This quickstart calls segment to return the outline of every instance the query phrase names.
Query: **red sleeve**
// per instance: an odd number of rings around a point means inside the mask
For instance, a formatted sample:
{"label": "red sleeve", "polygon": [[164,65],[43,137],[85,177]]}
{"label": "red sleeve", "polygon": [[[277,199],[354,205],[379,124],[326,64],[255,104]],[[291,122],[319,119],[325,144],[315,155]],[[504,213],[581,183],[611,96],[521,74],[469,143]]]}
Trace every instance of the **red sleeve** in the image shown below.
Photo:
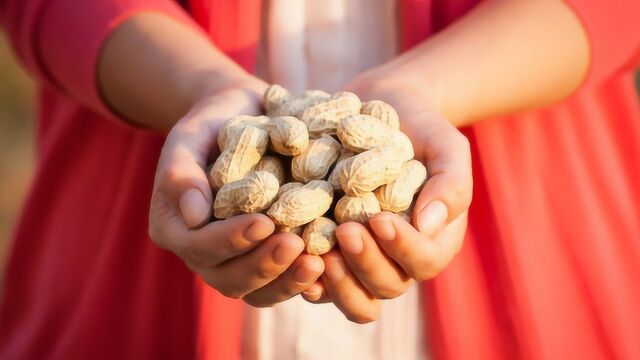
{"label": "red sleeve", "polygon": [[589,84],[598,83],[610,77],[619,71],[637,66],[640,53],[640,0],[613,0],[609,1],[597,0],[567,0],[568,4],[572,7],[584,26],[589,39],[591,50],[591,62],[588,75],[585,82]]}
{"label": "red sleeve", "polygon": [[11,42],[20,59],[30,72],[43,84],[56,87],[84,105],[104,114],[110,114],[100,97],[96,80],[96,67],[100,50],[104,41],[110,32],[126,19],[141,12],[150,11],[160,12],[196,26],[185,12],[172,0],[0,0],[0,19],[8,34]]}

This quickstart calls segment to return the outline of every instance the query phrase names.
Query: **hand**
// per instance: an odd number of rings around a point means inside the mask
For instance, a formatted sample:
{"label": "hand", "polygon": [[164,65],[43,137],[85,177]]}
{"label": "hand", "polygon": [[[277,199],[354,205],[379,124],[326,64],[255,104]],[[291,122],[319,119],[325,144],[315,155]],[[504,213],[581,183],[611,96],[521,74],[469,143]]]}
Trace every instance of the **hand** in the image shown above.
{"label": "hand", "polygon": [[250,214],[210,223],[213,196],[204,169],[207,163],[218,155],[217,142],[217,131],[225,120],[239,114],[258,114],[260,110],[260,101],[265,85],[257,80],[249,85],[233,86],[203,99],[173,127],[167,138],[158,164],[150,210],[149,233],[154,242],[161,247],[172,251],[182,258],[189,268],[201,276],[206,283],[228,297],[239,298],[254,306],[268,306],[285,300],[301,292],[316,281],[325,268],[320,257],[302,254],[304,243],[300,237],[289,233],[274,234],[274,223],[266,216],[259,214]]}
{"label": "hand", "polygon": [[401,128],[411,139],[414,145],[415,157],[426,165],[428,172],[428,179],[418,197],[412,217],[413,226],[394,213],[384,212],[373,216],[367,226],[356,223],[346,223],[339,226],[336,232],[340,250],[335,250],[323,256],[326,269],[322,279],[304,292],[303,296],[310,302],[324,302],[331,301],[353,322],[364,323],[376,320],[380,312],[380,299],[390,299],[403,294],[414,281],[421,281],[433,278],[449,264],[461,247],[467,224],[467,216],[472,194],[471,156],[468,140],[429,104],[429,100],[415,95],[420,93],[411,89],[409,80],[398,85],[370,80],[382,78],[376,72],[365,74],[347,86],[347,90],[355,92],[364,99],[378,99],[388,102],[396,109],[401,120]]}

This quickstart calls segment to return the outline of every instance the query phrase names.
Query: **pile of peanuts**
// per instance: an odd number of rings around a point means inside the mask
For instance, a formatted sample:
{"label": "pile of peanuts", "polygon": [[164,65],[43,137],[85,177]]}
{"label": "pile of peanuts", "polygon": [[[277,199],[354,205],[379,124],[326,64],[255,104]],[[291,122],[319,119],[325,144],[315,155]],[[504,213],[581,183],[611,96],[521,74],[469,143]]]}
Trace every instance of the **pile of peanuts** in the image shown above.
{"label": "pile of peanuts", "polygon": [[296,97],[279,85],[271,85],[264,94],[265,116],[237,116],[227,121],[219,131],[218,142],[221,153],[208,172],[210,184],[216,195],[213,206],[215,218],[225,219],[239,214],[265,212],[274,222],[280,231],[294,232],[305,240],[307,253],[321,255],[336,245],[335,232],[337,224],[351,221],[366,223],[371,216],[384,210],[397,213],[409,219],[415,196],[427,178],[427,171],[423,164],[414,159],[413,145],[406,135],[400,131],[398,115],[390,105],[378,100],[363,102],[352,92],[339,92],[332,95],[318,90],[308,91]]}

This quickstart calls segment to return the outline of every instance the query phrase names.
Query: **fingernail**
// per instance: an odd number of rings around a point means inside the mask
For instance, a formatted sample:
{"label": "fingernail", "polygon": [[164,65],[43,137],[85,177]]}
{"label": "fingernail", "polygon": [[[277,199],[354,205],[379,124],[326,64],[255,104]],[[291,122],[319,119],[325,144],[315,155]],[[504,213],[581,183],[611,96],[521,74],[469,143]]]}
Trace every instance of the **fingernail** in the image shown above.
{"label": "fingernail", "polygon": [[376,236],[380,239],[384,241],[393,241],[396,237],[396,233],[394,223],[389,215],[382,215],[374,217],[370,220],[371,226]]}
{"label": "fingernail", "polygon": [[344,278],[346,274],[344,262],[340,258],[334,257],[328,261],[330,263],[325,266],[325,273],[327,277],[331,280],[335,282],[339,281]]}
{"label": "fingernail", "polygon": [[437,200],[433,200],[423,209],[420,212],[417,219],[419,230],[429,236],[433,235],[444,226],[448,216],[448,211],[445,204],[441,201]]}
{"label": "fingernail", "polygon": [[287,265],[291,263],[295,257],[302,252],[303,244],[300,244],[301,240],[296,242],[296,239],[284,239],[275,249],[273,252],[272,257],[275,263],[279,265]]}
{"label": "fingernail", "polygon": [[195,227],[203,223],[208,218],[210,210],[210,205],[200,190],[196,188],[193,188],[186,191],[179,200],[180,211],[186,224],[191,228]]}
{"label": "fingernail", "polygon": [[361,253],[363,249],[363,242],[362,237],[360,231],[353,231],[348,233],[342,233],[340,236],[341,240],[339,243],[341,249],[350,254],[357,255]]}
{"label": "fingernail", "polygon": [[300,265],[296,268],[293,276],[295,281],[299,283],[307,283],[315,279],[319,274],[322,270],[321,265],[314,262],[309,263],[304,265]]}
{"label": "fingernail", "polygon": [[259,220],[254,222],[251,226],[244,231],[243,236],[246,240],[256,242],[254,241],[259,241],[263,240],[273,233],[275,229],[274,224],[267,221]]}

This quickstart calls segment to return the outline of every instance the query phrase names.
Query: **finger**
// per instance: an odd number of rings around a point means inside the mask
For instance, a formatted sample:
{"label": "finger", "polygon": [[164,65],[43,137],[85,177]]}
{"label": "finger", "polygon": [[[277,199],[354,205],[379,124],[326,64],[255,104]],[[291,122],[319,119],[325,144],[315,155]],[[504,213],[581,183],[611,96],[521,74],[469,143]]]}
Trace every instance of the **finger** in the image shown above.
{"label": "finger", "polygon": [[213,222],[200,229],[187,231],[187,237],[174,237],[172,250],[182,257],[187,263],[205,267],[214,267],[232,258],[249,252],[275,231],[275,226],[272,220],[263,214],[246,214],[227,219]]}
{"label": "finger", "polygon": [[303,254],[298,257],[286,272],[276,279],[263,287],[244,296],[243,299],[249,304],[256,307],[263,307],[270,306],[284,301],[298,294],[314,284],[321,275],[324,270],[324,263],[320,257],[311,255]]}
{"label": "finger", "polygon": [[302,239],[296,235],[289,233],[278,233],[265,240],[263,244],[247,254],[234,258],[216,267],[200,272],[204,280],[209,284],[220,291],[223,295],[234,298],[240,298],[253,291],[266,285],[284,273],[301,253],[305,247]]}
{"label": "finger", "polygon": [[363,324],[377,320],[380,317],[381,305],[379,301],[371,296],[350,271],[341,254],[337,251],[332,251],[322,256],[325,263],[325,271],[322,277],[323,284],[334,303],[350,321]]}
{"label": "finger", "polygon": [[343,256],[348,264],[350,269],[359,281],[375,298],[382,299],[389,299],[394,298],[404,293],[412,282],[411,278],[387,256],[383,253],[365,226],[361,224],[353,222],[349,222],[341,225],[336,230],[336,236]]}
{"label": "finger", "polygon": [[166,197],[167,201],[178,209],[187,226],[193,228],[200,226],[210,218],[211,212],[211,205],[213,197],[205,171],[207,160],[219,153],[217,142],[217,132],[227,119],[239,113],[247,113],[240,110],[255,112],[258,108],[258,100],[253,98],[253,92],[239,90],[226,92],[198,104],[184,117],[178,121],[167,137],[160,157],[156,179],[156,189],[159,194]]}
{"label": "finger", "polygon": [[430,279],[436,276],[445,266],[449,264],[461,247],[466,227],[466,212],[458,217],[439,234],[436,240],[430,239],[416,229],[398,215],[384,211],[372,217],[369,222],[372,229],[379,240],[379,244],[383,251],[400,265],[407,274],[418,281]]}
{"label": "finger", "polygon": [[318,279],[317,281],[302,292],[301,295],[305,300],[311,303],[318,304],[326,303],[331,302],[331,299],[325,288],[323,284],[322,279]]}
{"label": "finger", "polygon": [[167,138],[159,161],[154,192],[154,196],[161,197],[178,211],[187,227],[194,228],[199,226],[206,222],[211,216],[211,207],[213,196],[204,168],[209,151],[214,135],[209,131],[190,133],[180,131],[176,128],[171,131]]}
{"label": "finger", "polygon": [[425,151],[428,155],[426,166],[428,170],[429,177],[418,197],[413,214],[413,221],[422,232],[430,236],[436,233],[454,219],[467,210],[471,202],[473,187],[470,149],[468,139],[453,128],[438,132],[448,134],[435,139],[430,137],[427,142],[430,149]]}

